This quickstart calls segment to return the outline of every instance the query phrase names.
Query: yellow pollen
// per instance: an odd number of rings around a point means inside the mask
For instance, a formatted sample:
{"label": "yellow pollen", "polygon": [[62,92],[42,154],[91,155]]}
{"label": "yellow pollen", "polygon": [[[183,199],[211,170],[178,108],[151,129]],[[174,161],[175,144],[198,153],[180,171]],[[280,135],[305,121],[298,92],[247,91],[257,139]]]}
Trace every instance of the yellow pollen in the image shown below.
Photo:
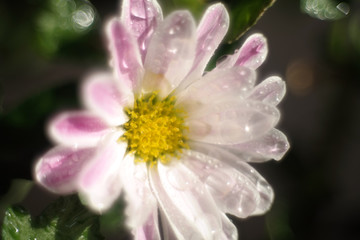
{"label": "yellow pollen", "polygon": [[184,132],[188,129],[184,124],[185,112],[181,109],[174,107],[176,100],[174,96],[159,100],[156,91],[150,94],[139,98],[135,102],[133,108],[126,108],[125,113],[129,116],[129,121],[123,125],[125,132],[119,140],[128,142],[128,151],[135,154],[135,162],[145,162],[155,166],[159,161],[165,164],[169,162],[172,156],[178,157],[183,148],[188,148]]}

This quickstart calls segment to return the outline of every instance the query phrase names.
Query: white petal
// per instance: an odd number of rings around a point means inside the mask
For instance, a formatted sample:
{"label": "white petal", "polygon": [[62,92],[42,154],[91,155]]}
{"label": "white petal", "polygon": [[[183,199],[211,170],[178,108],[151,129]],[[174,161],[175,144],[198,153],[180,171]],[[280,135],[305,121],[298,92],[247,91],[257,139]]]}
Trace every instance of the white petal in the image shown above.
{"label": "white petal", "polygon": [[142,226],[149,217],[157,208],[156,200],[151,192],[149,185],[147,174],[147,168],[145,163],[134,163],[134,158],[132,155],[128,155],[124,160],[121,167],[120,174],[121,180],[124,185],[123,188],[125,192],[125,200],[127,204],[125,211],[127,218],[126,222],[129,227],[133,229],[136,229]]}
{"label": "white petal", "polygon": [[119,196],[122,186],[121,180],[119,174],[122,163],[127,146],[126,143],[119,142],[117,141],[121,133],[112,133],[105,137],[99,145],[95,155],[91,161],[82,172],[82,174],[79,179],[79,193],[83,200],[89,207],[95,211],[100,212],[106,211]]}
{"label": "white petal", "polygon": [[236,67],[227,69],[216,69],[208,73],[197,81],[192,84],[187,88],[183,91],[178,94],[178,98],[177,103],[182,104],[188,105],[190,107],[197,108],[196,104],[212,104],[225,101],[228,99],[237,99],[244,98],[253,87],[255,83],[256,77],[256,73],[252,70],[248,68],[239,66],[240,67]]}
{"label": "white petal", "polygon": [[238,238],[238,232],[236,227],[227,216],[223,213],[222,216],[222,221],[223,231],[218,233],[218,237],[217,235],[214,239],[226,239],[237,240]]}
{"label": "white petal", "polygon": [[[239,161],[233,164],[233,159],[228,159],[224,155],[221,161],[198,152],[186,152],[196,160],[190,161],[186,161],[187,166],[193,170],[201,179],[206,185],[216,202],[223,212],[229,213],[238,217],[244,218],[254,214],[259,214],[263,213],[269,209],[272,203],[274,197],[272,188],[258,172],[245,162]],[[228,165],[229,161],[232,165]]]}
{"label": "white petal", "polygon": [[275,106],[281,101],[285,94],[286,90],[285,82],[279,77],[275,76],[273,76],[266,79],[260,83],[260,84],[255,87],[248,97],[248,99],[253,100],[261,101]]}
{"label": "white petal", "polygon": [[221,159],[226,159],[231,163],[236,165],[238,161],[245,162],[252,160],[251,156],[248,156],[248,155],[241,152],[234,153],[228,149],[228,145],[221,145],[211,144],[193,141],[188,141],[190,148],[197,152],[200,152],[212,158],[218,159],[223,160]]}
{"label": "white petal", "polygon": [[84,167],[92,158],[95,151],[93,148],[87,148],[79,149],[71,147],[57,146],[46,153],[37,161],[34,172],[36,181],[46,188],[52,192],[63,194],[71,193],[77,190],[77,185],[78,177]]}
{"label": "white petal", "polygon": [[189,139],[210,143],[219,144],[232,144],[245,142],[257,138],[270,130],[278,122],[280,115],[278,110],[274,107],[261,102],[241,101],[231,101],[205,106],[190,113],[187,122],[189,129]]}
{"label": "white petal", "polygon": [[[164,79],[157,80],[160,82],[166,81],[168,85],[168,89],[163,90],[168,93],[178,85],[188,73],[192,66],[195,54],[195,45],[196,39],[194,19],[188,11],[176,11],[168,15],[155,31],[151,39],[145,61],[144,66],[147,71]],[[146,89],[146,91],[151,91],[158,90],[156,85],[150,89]],[[150,85],[150,83],[144,82],[144,86]]]}
{"label": "white petal", "polygon": [[[219,239],[223,239],[236,240],[238,239],[238,235],[236,227],[226,215],[225,213],[220,213],[221,219],[222,231],[213,232],[212,234],[212,238],[210,238],[215,240]],[[164,240],[168,240],[177,239],[175,234],[168,221],[167,220],[165,215],[160,211],[161,215],[161,226]],[[199,238],[195,238],[196,236],[195,235],[194,240]]]}
{"label": "white petal", "polygon": [[48,132],[50,137],[57,142],[69,146],[77,146],[81,147],[94,146],[100,139],[104,135],[110,132],[111,130],[105,122],[101,118],[94,114],[90,112],[80,111],[70,111],[61,113],[52,118],[48,126]]}
{"label": "white petal", "polygon": [[252,141],[239,144],[231,145],[224,146],[224,148],[232,152],[237,155],[239,154],[242,155],[246,154],[254,162],[262,161],[271,159],[280,160],[285,154],[288,150],[290,146],[286,136],[280,131],[276,129],[271,129],[271,130],[259,138]]}
{"label": "white petal", "polygon": [[198,142],[189,141],[190,149],[195,149],[207,155],[211,156],[220,160],[224,155],[228,158],[232,158],[237,156],[234,162],[238,160],[245,162],[263,162],[271,159],[280,160],[285,154],[288,150],[290,146],[286,137],[282,132],[276,129],[272,129],[262,136],[258,138],[251,141],[238,144],[223,145],[219,146],[220,145],[211,144],[211,147],[205,147],[210,145],[209,144]]}
{"label": "white petal", "polygon": [[207,190],[195,175],[180,162],[177,162],[174,158],[174,164],[168,165],[158,164],[157,169],[150,167],[149,171],[151,187],[158,201],[160,207],[171,227],[178,239],[210,239],[219,232],[222,232],[221,215],[215,203]]}
{"label": "white petal", "polygon": [[144,60],[148,44],[154,30],[158,24],[158,23],[162,21],[162,10],[160,6],[156,0],[123,0],[122,3],[121,20],[123,23],[130,31],[134,37],[135,40],[137,40],[142,58]]}
{"label": "white petal", "polygon": [[121,85],[115,80],[114,76],[110,73],[97,73],[89,76],[83,84],[82,89],[82,96],[84,103],[87,107],[95,112],[100,116],[105,119],[107,123],[111,126],[117,126],[123,124],[127,119],[126,115],[124,114],[123,107],[131,105],[133,101],[133,95],[130,88],[125,85]]}

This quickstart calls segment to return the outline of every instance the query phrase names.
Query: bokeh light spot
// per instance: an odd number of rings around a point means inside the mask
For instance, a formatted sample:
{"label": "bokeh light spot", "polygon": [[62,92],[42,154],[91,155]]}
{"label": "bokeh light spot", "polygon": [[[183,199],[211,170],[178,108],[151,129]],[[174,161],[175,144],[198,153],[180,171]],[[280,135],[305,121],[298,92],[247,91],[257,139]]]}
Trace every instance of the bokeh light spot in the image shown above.
{"label": "bokeh light spot", "polygon": [[345,16],[350,12],[350,8],[348,4],[344,2],[339,3],[335,1],[331,0],[302,0],[301,3],[301,8],[304,12],[313,17],[317,18],[321,20],[336,20],[341,18]]}

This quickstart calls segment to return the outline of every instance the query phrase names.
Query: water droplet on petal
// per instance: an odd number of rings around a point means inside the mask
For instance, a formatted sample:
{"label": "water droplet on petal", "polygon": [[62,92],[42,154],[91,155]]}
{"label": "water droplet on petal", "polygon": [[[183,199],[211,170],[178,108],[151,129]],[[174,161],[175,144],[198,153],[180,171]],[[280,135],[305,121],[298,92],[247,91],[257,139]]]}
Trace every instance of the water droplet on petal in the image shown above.
{"label": "water droplet on petal", "polygon": [[[225,173],[220,171],[213,171],[208,177],[205,182],[205,183],[210,189],[213,193],[220,197],[225,196],[232,190],[235,184],[235,183],[234,179],[233,179]],[[226,182],[226,184],[223,183]]]}

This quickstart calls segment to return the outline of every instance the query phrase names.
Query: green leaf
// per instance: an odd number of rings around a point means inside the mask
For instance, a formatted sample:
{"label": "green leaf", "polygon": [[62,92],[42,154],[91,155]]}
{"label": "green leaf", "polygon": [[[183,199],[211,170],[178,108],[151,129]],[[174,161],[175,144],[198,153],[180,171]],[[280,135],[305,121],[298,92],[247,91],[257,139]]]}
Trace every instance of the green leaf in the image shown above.
{"label": "green leaf", "polygon": [[231,42],[237,40],[251,27],[258,21],[266,10],[274,4],[275,0],[230,0],[225,2],[226,6],[229,12],[230,18],[230,26],[229,31],[226,37],[227,42]]}
{"label": "green leaf", "polygon": [[119,198],[113,205],[110,209],[100,216],[100,223],[105,232],[109,232],[122,231],[126,233],[127,231],[126,227],[124,225],[125,220],[125,216],[122,214],[124,211],[125,207],[125,203],[123,199]]}
{"label": "green leaf", "polygon": [[295,239],[295,237],[293,232],[290,226],[289,215],[289,208],[287,202],[282,199],[277,199],[277,200],[272,207],[271,211],[266,215],[266,223],[268,232],[270,236],[270,239],[283,240],[290,240]]}
{"label": "green leaf", "polygon": [[204,11],[206,6],[205,1],[201,0],[159,0],[161,6],[164,12],[165,16],[169,14],[171,12],[176,10],[185,9],[189,10],[195,17],[197,19],[199,19],[202,15]]}
{"label": "green leaf", "polygon": [[111,239],[132,239],[131,235],[128,228],[126,227],[125,222],[125,217],[124,213],[125,207],[125,202],[123,198],[119,198],[108,211],[107,211],[100,216],[100,223],[102,232],[106,234],[106,239],[110,238]]}
{"label": "green leaf", "polygon": [[1,220],[4,216],[3,215],[7,208],[11,205],[16,204],[22,201],[26,196],[33,186],[33,182],[29,180],[23,179],[13,179],[10,186],[9,190],[6,194],[5,196],[1,197],[0,202],[0,212]]}
{"label": "green leaf", "polygon": [[25,209],[19,206],[10,207],[6,212],[3,225],[2,234],[3,239],[25,240],[30,239],[72,239],[76,240],[95,239],[105,239],[101,236],[100,231],[99,216],[95,215],[87,210],[80,202],[77,196],[73,195],[74,196],[62,197],[47,207],[40,216],[33,218],[30,215]]}

